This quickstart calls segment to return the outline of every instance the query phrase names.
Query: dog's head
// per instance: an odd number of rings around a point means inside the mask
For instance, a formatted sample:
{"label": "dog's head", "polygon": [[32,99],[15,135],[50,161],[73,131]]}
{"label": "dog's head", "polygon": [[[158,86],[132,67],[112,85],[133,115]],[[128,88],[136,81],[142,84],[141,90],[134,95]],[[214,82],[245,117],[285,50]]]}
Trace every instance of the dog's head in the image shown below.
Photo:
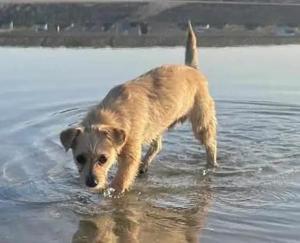
{"label": "dog's head", "polygon": [[81,182],[94,191],[101,191],[107,186],[107,174],[117,157],[118,153],[125,142],[126,136],[124,129],[115,128],[107,125],[93,125],[88,128],[80,127],[82,126],[67,129],[61,132],[60,139],[62,144],[67,152],[71,147],[75,163],[77,165],[80,176]]}

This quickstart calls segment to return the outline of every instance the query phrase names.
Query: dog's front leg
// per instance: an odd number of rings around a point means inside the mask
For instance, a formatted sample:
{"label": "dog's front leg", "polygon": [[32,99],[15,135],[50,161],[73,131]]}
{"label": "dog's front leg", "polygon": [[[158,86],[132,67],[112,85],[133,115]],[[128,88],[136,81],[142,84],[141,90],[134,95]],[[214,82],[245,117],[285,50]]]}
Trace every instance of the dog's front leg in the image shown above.
{"label": "dog's front leg", "polygon": [[121,154],[119,155],[118,162],[118,171],[111,184],[111,187],[118,193],[122,193],[129,189],[130,187],[133,183],[138,173],[139,168],[141,159],[141,147],[142,147],[140,143],[127,143],[122,150]]}

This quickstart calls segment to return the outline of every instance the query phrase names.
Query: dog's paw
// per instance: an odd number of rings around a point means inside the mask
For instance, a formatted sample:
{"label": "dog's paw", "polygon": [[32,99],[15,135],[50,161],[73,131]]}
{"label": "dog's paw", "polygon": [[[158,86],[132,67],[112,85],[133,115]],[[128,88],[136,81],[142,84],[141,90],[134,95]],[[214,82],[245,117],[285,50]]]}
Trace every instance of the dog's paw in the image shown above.
{"label": "dog's paw", "polygon": [[124,192],[120,192],[120,191],[113,189],[115,188],[110,187],[106,189],[105,189],[103,193],[103,196],[107,198],[119,198],[123,196],[124,194]]}
{"label": "dog's paw", "polygon": [[219,164],[215,161],[207,163],[207,168],[212,169],[214,169],[219,168]]}
{"label": "dog's paw", "polygon": [[148,167],[144,166],[139,169],[139,174],[140,176],[145,175],[148,171]]}
{"label": "dog's paw", "polygon": [[109,187],[110,193],[115,196],[113,197],[118,197],[125,193],[128,189],[123,186],[125,185],[121,182],[117,180],[113,180]]}

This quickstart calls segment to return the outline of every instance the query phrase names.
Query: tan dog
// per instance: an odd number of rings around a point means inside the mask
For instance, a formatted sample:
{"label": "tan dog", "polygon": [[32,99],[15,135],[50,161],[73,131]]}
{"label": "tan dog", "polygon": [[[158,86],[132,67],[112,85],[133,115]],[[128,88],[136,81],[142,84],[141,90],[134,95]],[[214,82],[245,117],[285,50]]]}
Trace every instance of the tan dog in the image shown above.
{"label": "tan dog", "polygon": [[[206,79],[197,69],[198,64],[196,38],[189,22],[185,65],[166,65],[156,68],[137,78],[115,87],[108,93],[101,103],[94,107],[77,127],[67,129],[60,134],[61,142],[66,150],[71,149],[82,180],[87,186],[97,191],[104,189],[107,185],[107,174],[114,162],[118,160],[118,170],[111,184],[112,188],[121,193],[130,188],[134,181],[138,171],[145,172],[156,154],[160,151],[162,134],[177,123],[190,120],[195,137],[205,146],[207,157],[207,165],[211,167],[217,166],[216,157],[216,121],[214,100],[210,96]],[[141,161],[143,144],[149,144],[150,148]]]}

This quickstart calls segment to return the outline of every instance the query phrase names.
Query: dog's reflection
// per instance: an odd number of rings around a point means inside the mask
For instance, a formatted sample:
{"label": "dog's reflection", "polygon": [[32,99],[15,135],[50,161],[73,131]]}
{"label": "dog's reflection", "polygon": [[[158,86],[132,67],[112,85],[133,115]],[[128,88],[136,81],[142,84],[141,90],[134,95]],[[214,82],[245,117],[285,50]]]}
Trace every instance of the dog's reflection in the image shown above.
{"label": "dog's reflection", "polygon": [[212,201],[212,194],[207,180],[194,194],[190,207],[185,209],[172,208],[168,207],[157,207],[151,201],[140,198],[134,192],[118,199],[111,199],[111,205],[110,210],[105,210],[105,213],[92,217],[82,219],[79,224],[79,228],[73,237],[73,243],[124,243],[139,243],[170,242],[174,243],[193,242],[200,242],[200,234],[206,219],[207,213]]}

